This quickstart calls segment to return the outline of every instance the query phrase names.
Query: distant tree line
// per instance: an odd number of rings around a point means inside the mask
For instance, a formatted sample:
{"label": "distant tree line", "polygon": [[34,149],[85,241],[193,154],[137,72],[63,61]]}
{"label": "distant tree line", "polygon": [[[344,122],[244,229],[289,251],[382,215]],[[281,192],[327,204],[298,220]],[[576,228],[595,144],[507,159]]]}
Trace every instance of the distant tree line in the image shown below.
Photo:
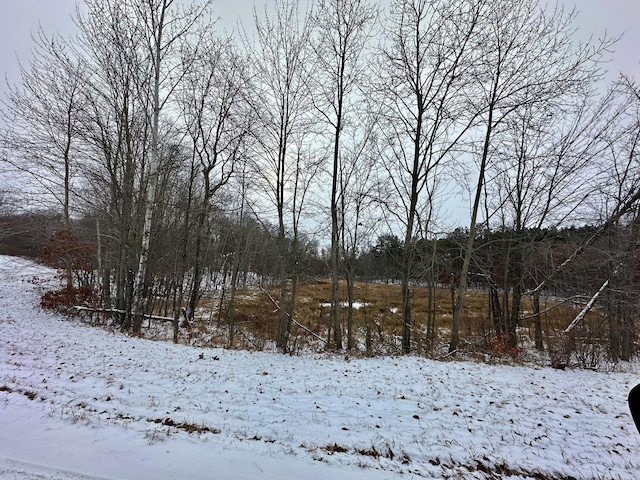
{"label": "distant tree line", "polygon": [[[236,288],[248,282],[278,284],[276,347],[287,353],[299,285],[307,277],[328,277],[331,282],[331,347],[353,349],[350,320],[342,318],[341,281],[351,299],[356,279],[399,282],[402,298],[402,352],[409,353],[414,345],[412,309],[414,288],[448,286],[452,302],[449,353],[459,350],[465,292],[471,285],[488,290],[493,330],[515,348],[524,297],[538,305],[540,295],[581,296],[605,308],[613,358],[631,358],[636,322],[636,229],[639,201],[640,87],[622,74],[612,85],[603,85],[604,64],[617,39],[580,43],[574,39],[576,12],[535,0],[393,0],[388,8],[361,0],[320,0],[312,5],[292,0],[279,0],[254,10],[253,25],[229,35],[217,27],[213,2],[184,3],[173,0],[84,0],[75,12],[76,35],[68,38],[40,31],[34,36],[33,57],[21,65],[21,83],[8,85],[1,110],[0,153],[4,175],[0,240],[8,253],[32,254],[44,238],[64,229],[80,241],[96,244],[92,286],[103,311],[117,311],[121,329],[139,332],[145,315],[156,314],[191,322],[209,285],[226,284],[229,323],[233,325]],[[468,226],[459,228],[447,212],[448,199],[462,194],[469,199]],[[20,241],[21,229],[39,223],[44,211],[55,211],[57,220]],[[67,288],[74,288],[74,275],[67,271]],[[579,328],[579,315],[568,329]]]}

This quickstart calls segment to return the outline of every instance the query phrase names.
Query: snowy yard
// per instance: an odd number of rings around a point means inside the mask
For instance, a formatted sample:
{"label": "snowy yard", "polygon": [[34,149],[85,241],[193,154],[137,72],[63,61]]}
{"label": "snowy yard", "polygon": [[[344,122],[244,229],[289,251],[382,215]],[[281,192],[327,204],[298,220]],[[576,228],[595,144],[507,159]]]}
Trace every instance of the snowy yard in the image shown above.
{"label": "snowy yard", "polygon": [[436,362],[417,357],[353,359],[330,355],[286,356],[274,353],[200,349],[136,338],[63,318],[37,308],[43,285],[32,278],[49,281],[55,273],[23,259],[0,257],[0,479],[31,479],[82,480],[94,478],[139,479],[266,479],[525,478],[637,478],[640,473],[640,438],[626,406],[626,394],[640,379],[638,364],[618,366],[613,373],[453,362]]}

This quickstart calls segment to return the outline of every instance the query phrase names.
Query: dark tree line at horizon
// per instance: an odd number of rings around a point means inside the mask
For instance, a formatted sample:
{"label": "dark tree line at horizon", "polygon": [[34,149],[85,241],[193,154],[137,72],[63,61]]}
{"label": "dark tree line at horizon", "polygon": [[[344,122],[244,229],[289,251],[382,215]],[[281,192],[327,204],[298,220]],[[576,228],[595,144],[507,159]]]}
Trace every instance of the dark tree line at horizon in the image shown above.
{"label": "dark tree line at horizon", "polygon": [[[538,305],[540,295],[584,296],[606,309],[612,357],[627,359],[633,354],[637,312],[635,259],[640,183],[638,148],[640,137],[640,87],[622,74],[612,85],[602,85],[603,66],[616,39],[581,44],[574,39],[576,12],[530,0],[394,0],[388,9],[364,0],[320,0],[312,6],[292,0],[281,0],[254,10],[253,29],[230,35],[217,28],[213,1],[185,3],[172,0],[83,0],[75,15],[77,35],[67,38],[41,31],[34,38],[33,57],[21,65],[22,82],[8,86],[1,109],[0,160],[7,179],[3,185],[1,243],[40,218],[38,211],[56,211],[60,219],[41,228],[34,245],[59,230],[68,230],[81,240],[96,243],[96,266],[92,283],[103,309],[123,311],[122,328],[139,332],[144,316],[153,313],[193,322],[204,291],[218,281],[230,285],[225,292],[230,341],[233,345],[236,288],[257,278],[280,286],[277,297],[276,346],[287,353],[299,283],[319,275],[331,279],[332,349],[354,348],[352,317],[342,314],[341,301],[352,299],[355,280],[397,280],[402,292],[402,352],[412,351],[412,300],[415,287],[447,285],[452,293],[451,354],[458,350],[466,289],[476,284],[489,292],[492,328],[515,348],[524,297]],[[470,200],[468,228],[459,228],[447,218],[447,199],[463,190]],[[69,267],[66,278],[67,289],[77,283]],[[339,282],[347,283],[347,299],[340,298]],[[536,329],[536,345],[542,349],[541,333]]]}

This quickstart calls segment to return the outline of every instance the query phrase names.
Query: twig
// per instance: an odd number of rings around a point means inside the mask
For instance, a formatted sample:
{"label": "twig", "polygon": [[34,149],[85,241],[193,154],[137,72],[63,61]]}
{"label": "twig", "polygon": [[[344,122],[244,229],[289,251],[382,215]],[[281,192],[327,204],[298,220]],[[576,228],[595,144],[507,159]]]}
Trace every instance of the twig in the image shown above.
{"label": "twig", "polygon": [[[583,295],[575,295],[570,297],[560,300],[555,304],[548,308],[539,312],[524,316],[519,317],[518,322],[530,319],[549,312],[557,308],[566,303],[572,302],[575,299],[583,299],[590,298]],[[576,304],[582,304],[582,302],[576,302]]]}
{"label": "twig", "polygon": [[[327,344],[329,343],[327,340],[321,337],[311,330],[297,321],[287,312],[285,312],[288,318],[290,318],[296,325],[304,330],[319,340]],[[273,297],[260,285],[260,290],[265,294],[274,306],[278,309],[280,309],[280,307]]]}
{"label": "twig", "polygon": [[442,356],[436,359],[438,360],[442,360],[448,357],[456,354],[458,350],[459,349],[452,350],[454,351],[449,352],[443,356]]}

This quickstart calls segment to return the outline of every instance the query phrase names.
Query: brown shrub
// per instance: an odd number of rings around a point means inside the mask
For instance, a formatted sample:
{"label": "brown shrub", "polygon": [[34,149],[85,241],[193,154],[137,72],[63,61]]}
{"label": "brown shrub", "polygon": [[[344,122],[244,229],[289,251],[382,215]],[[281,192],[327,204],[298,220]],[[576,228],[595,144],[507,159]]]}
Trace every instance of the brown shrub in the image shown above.
{"label": "brown shrub", "polygon": [[74,306],[90,306],[95,305],[97,298],[96,293],[89,287],[65,287],[59,290],[52,290],[45,292],[41,299],[40,304],[42,308],[53,310],[66,314],[72,314]]}
{"label": "brown shrub", "polygon": [[517,347],[511,346],[509,335],[501,335],[497,337],[491,342],[492,352],[491,356],[496,357],[505,355],[509,355],[514,361],[519,355],[521,350]]}

